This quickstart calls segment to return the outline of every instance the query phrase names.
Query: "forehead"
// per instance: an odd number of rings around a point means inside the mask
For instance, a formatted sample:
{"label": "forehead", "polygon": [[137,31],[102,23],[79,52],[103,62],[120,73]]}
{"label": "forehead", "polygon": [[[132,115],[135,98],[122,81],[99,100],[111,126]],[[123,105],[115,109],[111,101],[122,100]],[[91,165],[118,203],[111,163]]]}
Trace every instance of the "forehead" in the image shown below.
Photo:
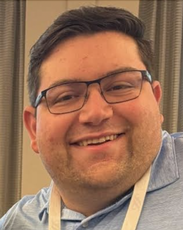
{"label": "forehead", "polygon": [[132,38],[124,34],[115,32],[102,32],[91,35],[80,35],[76,37],[72,38],[60,43],[52,52],[42,64],[41,69],[41,88],[43,89],[50,86],[55,81],[71,79],[82,80],[91,80],[99,78],[107,73],[119,68],[126,68],[145,69],[145,67],[141,60],[136,43]]}

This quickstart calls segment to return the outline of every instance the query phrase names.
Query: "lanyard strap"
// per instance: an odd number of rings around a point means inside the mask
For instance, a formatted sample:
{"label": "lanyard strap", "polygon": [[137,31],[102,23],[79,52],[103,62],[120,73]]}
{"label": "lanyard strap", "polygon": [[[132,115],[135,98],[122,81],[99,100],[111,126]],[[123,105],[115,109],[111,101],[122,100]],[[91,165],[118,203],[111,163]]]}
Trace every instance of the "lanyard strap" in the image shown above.
{"label": "lanyard strap", "polygon": [[140,216],[144,202],[150,178],[151,166],[146,173],[144,175],[135,185],[133,193],[129,206],[124,222],[122,227],[121,230],[135,230],[137,226]]}
{"label": "lanyard strap", "polygon": [[[129,206],[123,225],[121,229],[122,230],[135,230],[137,226],[140,216],[144,202],[145,197],[149,182],[151,168],[148,169],[148,170],[140,180],[135,184],[133,193]],[[56,184],[53,184],[50,201],[49,208],[49,230],[61,230],[61,199],[58,191],[55,185]]]}
{"label": "lanyard strap", "polygon": [[49,230],[61,230],[61,199],[58,191],[55,185],[56,184],[53,184],[49,206]]}

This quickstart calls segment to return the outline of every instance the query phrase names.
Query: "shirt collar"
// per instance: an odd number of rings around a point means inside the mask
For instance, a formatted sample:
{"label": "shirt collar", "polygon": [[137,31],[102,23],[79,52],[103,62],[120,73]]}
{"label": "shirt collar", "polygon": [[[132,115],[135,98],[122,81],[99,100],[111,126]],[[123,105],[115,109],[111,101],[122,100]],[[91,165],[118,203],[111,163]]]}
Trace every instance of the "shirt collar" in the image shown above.
{"label": "shirt collar", "polygon": [[53,181],[51,181],[51,183],[49,187],[45,196],[43,195],[45,194],[41,194],[44,196],[44,202],[42,208],[41,208],[39,213],[38,216],[41,222],[44,217],[44,215],[48,213],[49,211],[49,201],[51,196],[51,192],[53,185]]}
{"label": "shirt collar", "polygon": [[148,192],[156,190],[164,187],[176,181],[179,177],[179,175],[177,161],[175,152],[174,141],[170,134],[167,133],[169,132],[163,131],[162,134],[162,143],[161,148],[158,154],[153,163],[152,168],[149,186],[148,187]]}

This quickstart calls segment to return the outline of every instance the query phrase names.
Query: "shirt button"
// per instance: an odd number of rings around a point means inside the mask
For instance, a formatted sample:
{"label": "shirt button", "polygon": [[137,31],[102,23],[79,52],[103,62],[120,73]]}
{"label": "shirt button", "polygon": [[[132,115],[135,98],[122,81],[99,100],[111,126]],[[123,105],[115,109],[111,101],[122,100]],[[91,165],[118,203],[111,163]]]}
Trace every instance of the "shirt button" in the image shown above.
{"label": "shirt button", "polygon": [[84,222],[82,225],[83,229],[84,228],[88,227],[88,222]]}

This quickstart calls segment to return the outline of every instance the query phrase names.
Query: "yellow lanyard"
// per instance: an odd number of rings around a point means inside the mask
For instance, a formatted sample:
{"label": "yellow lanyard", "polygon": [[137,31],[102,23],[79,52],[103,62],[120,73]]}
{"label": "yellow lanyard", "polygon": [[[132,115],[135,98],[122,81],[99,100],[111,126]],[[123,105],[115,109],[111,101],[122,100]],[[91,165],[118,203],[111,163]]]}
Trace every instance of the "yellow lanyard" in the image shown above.
{"label": "yellow lanyard", "polygon": [[[129,206],[123,225],[121,229],[122,230],[135,230],[137,226],[140,216],[144,202],[145,197],[149,182],[151,168],[148,169],[148,170],[140,180],[135,184],[133,193]],[[53,184],[50,201],[49,208],[49,230],[61,230],[61,199],[58,191],[55,185]]]}

